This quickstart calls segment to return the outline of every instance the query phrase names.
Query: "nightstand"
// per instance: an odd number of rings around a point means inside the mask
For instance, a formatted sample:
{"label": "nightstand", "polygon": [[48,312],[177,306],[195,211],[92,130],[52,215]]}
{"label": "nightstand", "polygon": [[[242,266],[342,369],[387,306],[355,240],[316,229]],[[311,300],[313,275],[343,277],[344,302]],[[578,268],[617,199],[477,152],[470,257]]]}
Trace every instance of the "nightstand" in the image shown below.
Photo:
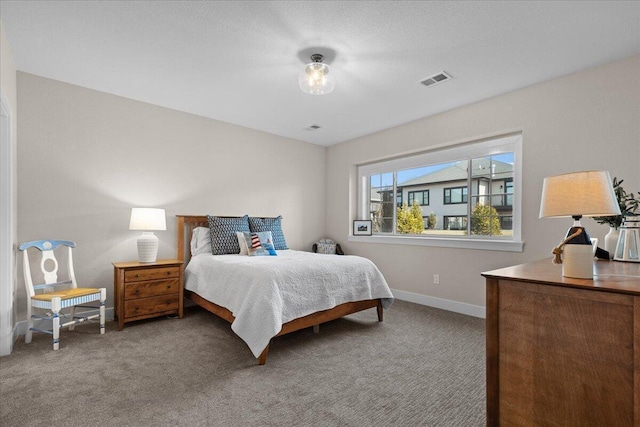
{"label": "nightstand", "polygon": [[181,318],[183,317],[183,262],[175,259],[159,260],[153,263],[127,262],[114,262],[114,288],[115,298],[114,305],[115,313],[118,323],[118,330],[122,330],[125,323],[160,316],[176,314]]}

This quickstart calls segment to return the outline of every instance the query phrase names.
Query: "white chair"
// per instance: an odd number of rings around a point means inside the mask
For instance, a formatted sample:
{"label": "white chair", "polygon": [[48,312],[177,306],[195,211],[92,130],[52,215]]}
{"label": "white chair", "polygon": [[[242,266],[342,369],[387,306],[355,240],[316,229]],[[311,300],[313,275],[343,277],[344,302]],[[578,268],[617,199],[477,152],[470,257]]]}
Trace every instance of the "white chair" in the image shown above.
{"label": "white chair", "polygon": [[[60,240],[42,240],[23,243],[18,248],[23,252],[23,269],[28,303],[27,312],[28,328],[25,335],[25,343],[31,343],[33,331],[53,334],[53,350],[58,350],[60,329],[66,327],[73,331],[75,324],[99,317],[100,334],[105,334],[105,310],[106,288],[78,288],[76,281],[73,267],[72,250],[75,246],[75,242]],[[41,252],[40,269],[44,278],[44,283],[34,285],[30,267],[28,252],[28,248],[36,248]],[[66,246],[68,250],[68,280],[58,282],[58,262],[53,251],[60,246]],[[99,301],[99,313],[84,317],[81,312],[76,316],[75,310],[77,306]],[[34,319],[53,320],[52,330],[42,330],[34,328]],[[69,321],[61,324],[60,315],[67,317],[60,310],[71,307]],[[32,314],[32,308],[47,310],[46,316],[39,316]]]}

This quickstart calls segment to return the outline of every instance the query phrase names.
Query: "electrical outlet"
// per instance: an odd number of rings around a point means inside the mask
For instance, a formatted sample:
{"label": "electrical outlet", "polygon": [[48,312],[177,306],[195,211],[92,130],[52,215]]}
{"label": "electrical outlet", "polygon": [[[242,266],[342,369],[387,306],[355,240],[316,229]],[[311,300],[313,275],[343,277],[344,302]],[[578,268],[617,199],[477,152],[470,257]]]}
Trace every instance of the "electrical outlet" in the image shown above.
{"label": "electrical outlet", "polygon": [[440,283],[440,278],[439,274],[434,274],[433,277],[433,283],[437,285],[441,284]]}

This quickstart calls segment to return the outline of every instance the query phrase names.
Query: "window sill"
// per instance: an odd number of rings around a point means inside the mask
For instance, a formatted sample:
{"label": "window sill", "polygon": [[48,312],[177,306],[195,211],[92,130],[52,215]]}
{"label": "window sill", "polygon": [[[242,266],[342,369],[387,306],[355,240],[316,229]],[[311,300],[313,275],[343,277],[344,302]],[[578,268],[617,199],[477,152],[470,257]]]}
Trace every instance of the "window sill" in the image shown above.
{"label": "window sill", "polygon": [[355,236],[351,235],[348,238],[348,242],[391,244],[423,246],[452,248],[514,252],[523,252],[525,242],[508,240],[494,240],[470,238],[463,239],[435,237],[392,236],[375,235],[371,236]]}

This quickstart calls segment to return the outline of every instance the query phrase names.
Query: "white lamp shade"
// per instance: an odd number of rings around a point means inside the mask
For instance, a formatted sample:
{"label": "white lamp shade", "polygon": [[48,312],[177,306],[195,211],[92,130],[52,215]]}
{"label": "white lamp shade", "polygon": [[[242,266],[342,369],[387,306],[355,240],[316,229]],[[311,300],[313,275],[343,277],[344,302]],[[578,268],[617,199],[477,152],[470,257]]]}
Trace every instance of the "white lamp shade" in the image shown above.
{"label": "white lamp shade", "polygon": [[148,208],[132,208],[129,229],[132,230],[153,231],[158,230],[162,231],[166,230],[166,218],[164,209]]}
{"label": "white lamp shade", "polygon": [[584,171],[553,176],[544,178],[539,217],[602,216],[612,216],[621,214],[610,176],[608,171]]}

